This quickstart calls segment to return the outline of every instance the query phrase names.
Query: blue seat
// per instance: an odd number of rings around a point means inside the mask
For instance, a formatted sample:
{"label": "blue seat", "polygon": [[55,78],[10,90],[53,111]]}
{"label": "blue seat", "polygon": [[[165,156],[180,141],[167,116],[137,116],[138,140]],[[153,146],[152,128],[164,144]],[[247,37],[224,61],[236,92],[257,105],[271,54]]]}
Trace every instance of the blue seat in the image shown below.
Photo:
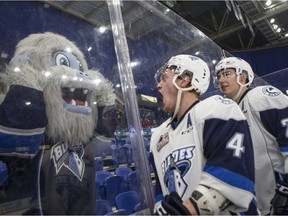
{"label": "blue seat", "polygon": [[96,171],[96,181],[98,181],[100,185],[101,186],[102,186],[104,182],[107,177],[112,176],[112,175],[109,171],[105,170],[99,170],[101,171]]}
{"label": "blue seat", "polygon": [[119,209],[125,209],[127,214],[128,215],[133,213],[135,208],[141,201],[141,199],[139,193],[135,191],[126,191],[128,192],[124,192],[118,195],[115,199],[116,208]]}
{"label": "blue seat", "polygon": [[101,190],[100,185],[98,181],[96,181],[95,184],[96,198],[97,199],[101,199],[101,191],[100,193]]}
{"label": "blue seat", "polygon": [[[106,178],[112,176],[112,175],[109,171],[105,170],[100,170],[102,171],[96,171],[96,182],[98,182],[100,187],[99,193],[101,198],[104,199],[106,199],[106,187],[105,182],[104,184]],[[96,186],[97,188],[97,185]]]}
{"label": "blue seat", "polygon": [[111,212],[112,212],[112,208],[111,204],[108,200],[98,199],[100,200],[96,200],[96,209],[95,214],[98,215],[105,215]]}
{"label": "blue seat", "polygon": [[139,187],[137,178],[136,171],[132,171],[134,172],[129,173],[127,179],[128,186],[131,191],[135,191],[139,192]]}
{"label": "blue seat", "polygon": [[1,161],[0,162],[0,186],[1,186],[5,183],[8,178],[8,169],[6,165],[6,164]]}
{"label": "blue seat", "polygon": [[126,146],[123,146],[121,147],[117,150],[116,157],[118,164],[126,164],[130,165],[132,162],[131,157],[131,153],[130,149]]}
{"label": "blue seat", "polygon": [[103,170],[104,163],[102,159],[100,158],[98,158],[94,160],[95,168],[96,171],[100,171]]}
{"label": "blue seat", "polygon": [[117,195],[125,191],[126,190],[125,183],[125,182],[122,176],[120,176],[114,175],[116,176],[111,176],[107,178],[106,179],[104,183],[106,192],[106,199],[109,200],[112,206],[115,206],[115,199]]}
{"label": "blue seat", "polygon": [[119,176],[122,176],[123,177],[125,182],[127,181],[128,176],[132,171],[133,170],[129,167],[119,167],[115,169],[115,174]]}

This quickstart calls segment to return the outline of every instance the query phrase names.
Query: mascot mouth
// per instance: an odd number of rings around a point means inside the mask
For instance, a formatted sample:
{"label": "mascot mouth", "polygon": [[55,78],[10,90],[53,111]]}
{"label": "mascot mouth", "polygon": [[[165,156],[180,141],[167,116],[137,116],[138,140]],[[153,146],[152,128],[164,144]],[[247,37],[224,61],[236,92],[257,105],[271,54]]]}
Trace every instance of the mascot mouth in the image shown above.
{"label": "mascot mouth", "polygon": [[87,107],[88,105],[87,98],[87,94],[89,90],[88,89],[78,88],[74,88],[62,87],[62,97],[64,101],[68,104],[79,106],[83,106]]}
{"label": "mascot mouth", "polygon": [[80,88],[73,88],[63,87],[61,88],[62,92],[62,97],[65,102],[64,104],[64,108],[68,111],[74,113],[82,114],[86,115],[90,115],[92,111],[90,107],[88,106],[87,97],[89,91],[88,89]]}

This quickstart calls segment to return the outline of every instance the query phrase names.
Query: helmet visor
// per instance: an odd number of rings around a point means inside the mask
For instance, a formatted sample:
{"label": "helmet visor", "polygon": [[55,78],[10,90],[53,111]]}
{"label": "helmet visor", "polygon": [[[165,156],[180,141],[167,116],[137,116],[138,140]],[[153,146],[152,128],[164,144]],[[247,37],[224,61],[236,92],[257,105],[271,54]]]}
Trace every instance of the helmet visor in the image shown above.
{"label": "helmet visor", "polygon": [[166,62],[166,64],[161,67],[161,68],[157,70],[154,77],[157,85],[162,79],[163,74],[165,73],[166,69],[169,69],[173,71],[174,73],[175,71],[177,67],[178,66],[172,65],[168,65]]}

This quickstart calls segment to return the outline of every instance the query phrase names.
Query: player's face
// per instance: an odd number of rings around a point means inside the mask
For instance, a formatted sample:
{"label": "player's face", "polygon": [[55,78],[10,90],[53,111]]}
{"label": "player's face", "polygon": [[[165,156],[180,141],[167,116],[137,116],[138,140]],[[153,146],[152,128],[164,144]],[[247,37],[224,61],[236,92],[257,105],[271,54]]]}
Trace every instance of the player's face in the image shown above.
{"label": "player's face", "polygon": [[232,98],[237,94],[240,87],[238,83],[237,82],[237,76],[235,70],[236,69],[228,68],[227,69],[219,71],[217,75],[217,79],[219,83],[219,87],[222,93],[228,97],[228,98]]}
{"label": "player's face", "polygon": [[177,93],[177,89],[176,88],[172,82],[174,75],[174,71],[168,68],[166,68],[162,74],[158,83],[157,86],[158,91],[163,98],[163,110],[166,112],[174,112],[176,104]]}

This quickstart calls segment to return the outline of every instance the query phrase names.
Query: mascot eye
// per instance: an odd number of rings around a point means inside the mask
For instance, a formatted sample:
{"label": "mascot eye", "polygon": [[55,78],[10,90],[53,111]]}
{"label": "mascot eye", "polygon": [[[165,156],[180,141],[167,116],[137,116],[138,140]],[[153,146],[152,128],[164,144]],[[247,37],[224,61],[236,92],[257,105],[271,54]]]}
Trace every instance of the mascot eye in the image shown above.
{"label": "mascot eye", "polygon": [[70,67],[70,63],[69,60],[64,54],[60,53],[58,55],[57,53],[56,60],[56,64],[57,66],[64,65],[68,67]]}

